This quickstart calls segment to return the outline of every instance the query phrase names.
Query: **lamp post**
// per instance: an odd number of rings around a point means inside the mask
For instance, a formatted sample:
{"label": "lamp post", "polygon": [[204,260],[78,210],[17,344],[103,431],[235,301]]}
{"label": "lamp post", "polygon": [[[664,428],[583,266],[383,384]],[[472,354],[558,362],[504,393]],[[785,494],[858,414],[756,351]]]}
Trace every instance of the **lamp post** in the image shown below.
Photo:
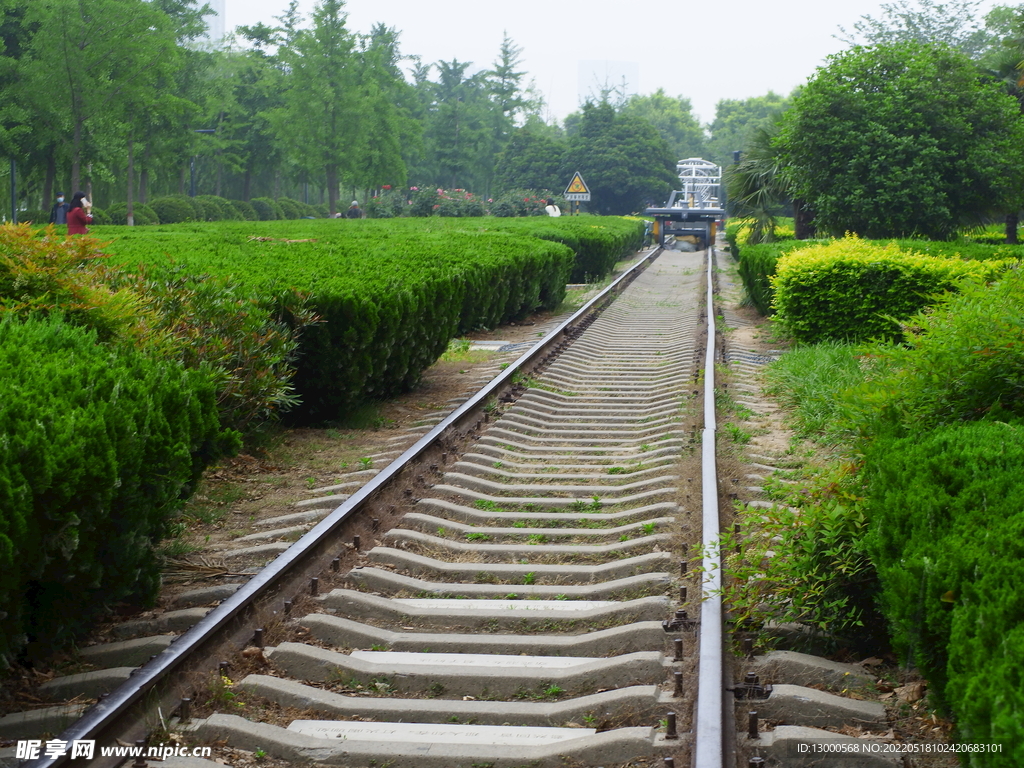
{"label": "lamp post", "polygon": [[[196,169],[196,157],[194,154],[190,160],[190,191],[189,196],[194,198],[196,195],[196,177],[195,173]],[[192,132],[204,134],[212,134],[216,132],[216,129],[194,129]]]}
{"label": "lamp post", "polygon": [[10,180],[11,224],[17,224],[16,183],[16,163],[15,159],[12,155],[10,158]]}

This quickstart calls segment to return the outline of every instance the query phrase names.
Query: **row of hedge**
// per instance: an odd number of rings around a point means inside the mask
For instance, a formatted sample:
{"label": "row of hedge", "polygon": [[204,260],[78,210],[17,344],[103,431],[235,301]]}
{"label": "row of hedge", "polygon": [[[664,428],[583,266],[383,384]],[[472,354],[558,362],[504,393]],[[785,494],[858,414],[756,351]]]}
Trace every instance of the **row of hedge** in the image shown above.
{"label": "row of hedge", "polygon": [[[133,221],[136,226],[193,222],[291,220],[310,218],[327,218],[328,212],[326,205],[311,205],[288,198],[255,198],[249,201],[231,200],[213,195],[201,195],[194,197],[182,195],[171,195],[156,198],[147,203],[133,203]],[[94,207],[92,213],[95,225],[127,225],[127,203],[117,202],[105,209]],[[20,212],[19,221],[40,224],[49,221],[49,211],[36,210]]]}
{"label": "row of hedge", "polygon": [[435,226],[434,232],[420,225],[364,221],[340,229],[335,221],[308,222],[287,227],[221,224],[214,228],[198,225],[152,228],[126,234],[108,248],[121,263],[144,263],[153,273],[174,263],[189,273],[229,276],[242,289],[266,302],[274,311],[286,315],[302,301],[322,320],[302,331],[294,385],[303,405],[290,418],[304,423],[334,420],[361,401],[383,398],[412,387],[457,333],[496,325],[560,303],[575,256],[564,245],[508,233]]}
{"label": "row of hedge", "polygon": [[210,369],[187,370],[177,362],[156,357],[127,345],[99,344],[95,331],[71,325],[58,315],[22,319],[8,313],[0,323],[0,601],[0,667],[30,641],[45,646],[69,636],[105,606],[126,596],[153,597],[160,578],[153,546],[164,534],[166,522],[212,460],[236,448],[237,434],[223,431],[218,422],[215,384]]}
{"label": "row of hedge", "polygon": [[364,210],[369,218],[427,217],[434,216],[449,218],[471,218],[487,216],[500,217],[519,217],[546,216],[547,199],[552,199],[563,209],[566,205],[565,198],[546,190],[541,191],[520,189],[506,191],[496,198],[484,200],[473,193],[460,189],[451,190],[414,187],[395,189],[389,187],[381,191],[366,202]]}
{"label": "row of hedge", "polygon": [[506,219],[488,222],[487,228],[528,235],[564,244],[573,249],[575,258],[570,281],[580,283],[598,280],[607,275],[619,260],[640,249],[643,243],[644,223],[641,219],[606,217],[559,217],[554,219],[548,218]]}
{"label": "row of hedge", "polygon": [[[495,231],[484,221],[321,222],[188,224],[117,230],[111,265],[91,238],[63,237],[22,226],[0,229],[0,367],[5,387],[0,497],[0,660],[7,661],[30,641],[46,646],[68,636],[114,600],[151,597],[159,579],[154,546],[206,464],[237,447],[239,429],[296,400],[295,388],[306,401],[296,420],[321,422],[335,418],[352,405],[408,388],[443,351],[452,336],[482,326],[492,326],[560,303],[577,253],[593,261],[630,246],[641,223],[593,219],[585,226],[567,219],[560,234],[542,219],[543,231]],[[300,337],[282,333],[286,321]],[[554,239],[573,242],[575,252]]]}

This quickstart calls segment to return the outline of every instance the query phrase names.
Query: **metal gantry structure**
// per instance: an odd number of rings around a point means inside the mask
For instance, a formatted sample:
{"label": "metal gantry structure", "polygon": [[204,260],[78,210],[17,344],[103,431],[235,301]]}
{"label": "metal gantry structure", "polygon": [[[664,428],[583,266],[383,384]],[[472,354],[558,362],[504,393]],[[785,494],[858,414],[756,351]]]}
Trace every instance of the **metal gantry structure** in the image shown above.
{"label": "metal gantry structure", "polygon": [[655,220],[659,243],[664,246],[667,238],[674,237],[678,240],[689,239],[698,248],[706,248],[714,242],[716,223],[726,215],[720,199],[722,171],[720,166],[700,158],[690,158],[679,161],[677,169],[682,189],[673,190],[665,206],[647,208],[644,213]]}

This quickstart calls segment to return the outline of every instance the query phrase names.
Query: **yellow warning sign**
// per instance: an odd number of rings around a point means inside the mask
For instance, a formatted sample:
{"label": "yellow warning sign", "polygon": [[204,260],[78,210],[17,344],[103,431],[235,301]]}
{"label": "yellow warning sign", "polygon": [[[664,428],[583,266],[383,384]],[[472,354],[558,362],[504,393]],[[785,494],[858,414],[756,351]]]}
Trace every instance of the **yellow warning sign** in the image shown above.
{"label": "yellow warning sign", "polygon": [[590,197],[590,192],[581,175],[577,172],[565,190],[564,197],[568,200],[585,201],[589,201]]}

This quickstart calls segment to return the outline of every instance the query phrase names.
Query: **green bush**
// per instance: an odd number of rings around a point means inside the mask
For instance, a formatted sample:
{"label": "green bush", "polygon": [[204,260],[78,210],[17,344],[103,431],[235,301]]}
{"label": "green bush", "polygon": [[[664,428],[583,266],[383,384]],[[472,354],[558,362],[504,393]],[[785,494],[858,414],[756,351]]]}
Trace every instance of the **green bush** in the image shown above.
{"label": "green bush", "polygon": [[885,645],[876,607],[877,576],[863,546],[868,523],[858,478],[842,465],[772,494],[776,505],[768,509],[749,509],[742,512],[740,531],[722,536],[724,595],[732,620],[740,625],[760,626],[769,621],[784,623],[798,622],[835,641],[855,641],[862,649],[866,643],[872,652]]}
{"label": "green bush", "polygon": [[932,241],[916,239],[902,239],[897,240],[877,242],[894,242],[903,250],[941,258],[953,258],[972,261],[1000,261],[1010,259],[1019,260],[1024,257],[1024,246],[1012,246],[1001,243],[994,244],[982,243],[972,243],[960,241]]}
{"label": "green bush", "polygon": [[201,195],[194,198],[195,202],[203,207],[205,221],[241,220],[232,203],[225,198],[213,195]]}
{"label": "green bush", "polygon": [[93,218],[93,224],[102,226],[103,225],[110,225],[113,223],[109,214],[103,209],[94,206],[91,210],[91,214]]}
{"label": "green bush", "polygon": [[67,638],[107,605],[126,598],[152,599],[160,581],[154,548],[181,499],[187,496],[209,462],[236,447],[236,438],[218,427],[214,385],[209,370],[186,370],[177,363],[149,356],[126,345],[108,346],[98,343],[95,334],[56,318],[19,320],[10,316],[0,322],[0,429],[6,438],[0,442],[0,603],[5,608],[0,621],[0,655],[9,660],[28,640],[47,645]]}
{"label": "green bush", "polygon": [[958,281],[966,277],[993,279],[1007,264],[1003,262],[984,262],[932,257],[906,252],[893,243],[878,245],[850,236],[824,245],[817,245],[788,252],[779,260],[776,274],[771,279],[776,317],[795,339],[812,343],[827,339],[855,341],[877,337],[898,338],[902,335],[899,323],[934,301],[933,294],[954,289]]}
{"label": "green bush", "polygon": [[276,220],[280,218],[285,218],[282,216],[278,217],[277,209],[273,200],[269,198],[262,197],[260,198],[253,198],[250,202],[260,221]]}
{"label": "green bush", "polygon": [[49,222],[50,216],[50,211],[36,209],[34,210],[26,210],[18,212],[18,223],[30,223],[36,226],[44,226]]}
{"label": "green bush", "polygon": [[379,194],[372,197],[367,202],[364,209],[368,218],[396,218],[402,216],[408,206],[406,199],[406,190],[383,189]]}
{"label": "green bush", "polygon": [[945,296],[932,308],[909,318],[905,343],[877,345],[865,349],[874,365],[867,383],[848,397],[860,415],[860,431],[869,435],[895,430],[901,434],[947,424],[983,419],[1024,420],[1024,300],[1024,274],[1016,269],[1007,271],[993,284],[962,282],[957,293]]}
{"label": "green bush", "polygon": [[302,218],[305,214],[303,204],[286,197],[276,199],[278,204],[285,214],[284,217],[289,220],[294,220]]}
{"label": "green bush", "polygon": [[[517,189],[505,192],[489,203],[490,215],[498,217],[547,216],[545,209],[548,198],[555,199],[555,195],[546,190],[541,191]],[[555,203],[565,205],[564,198],[557,198]]]}
{"label": "green bush", "polygon": [[250,221],[258,221],[259,219],[255,209],[248,201],[230,200],[229,203],[235,210],[238,215],[235,219]]}
{"label": "green bush", "polygon": [[[158,216],[151,206],[145,204],[135,203],[133,206],[133,217],[135,225],[151,225],[160,223]],[[111,224],[123,226],[127,224],[127,203],[115,203],[107,209]],[[94,213],[94,223],[96,218]]]}
{"label": "green bush", "polygon": [[200,220],[200,214],[190,198],[176,195],[157,198],[151,201],[150,205],[162,224],[172,224]]}
{"label": "green bush", "polygon": [[[0,311],[21,317],[60,314],[65,321],[93,330],[101,341],[147,349],[168,360],[175,359],[189,367],[213,370],[221,423],[250,434],[294,403],[293,375],[298,333],[312,319],[300,296],[292,306],[288,321],[274,315],[251,294],[222,277],[186,273],[179,268],[165,267],[152,274],[133,263],[126,269],[112,268],[91,236],[40,238],[32,227],[0,227]],[[143,231],[136,228],[121,232],[117,240],[147,240]]]}
{"label": "green bush", "polygon": [[957,734],[961,741],[981,745],[998,744],[1004,752],[997,754],[971,753],[965,763],[975,768],[1012,768],[1020,764],[1024,748],[1024,684],[1021,677],[1020,661],[1024,656],[1024,594],[1019,586],[1024,582],[1024,525],[1017,507],[1011,519],[986,522],[993,530],[981,533],[989,545],[972,581],[965,583],[954,611],[950,636],[949,680],[946,694],[957,721]]}
{"label": "green bush", "polygon": [[483,202],[472,193],[459,189],[453,190],[442,190],[438,195],[436,214],[442,217],[483,217],[486,213]]}
{"label": "green bush", "polygon": [[[999,589],[998,580],[1020,574],[1024,555],[1024,486],[1019,475],[1024,462],[1024,428],[999,422],[953,425],[901,438],[879,440],[868,450],[866,464],[870,493],[870,533],[867,540],[882,586],[882,603],[897,649],[913,657],[931,683],[933,694],[959,717],[977,677],[1007,664],[1019,665],[1019,658],[1002,656],[1007,648],[999,640],[1012,630],[1019,639],[1024,623],[1024,598],[1016,581],[1012,590]],[[1021,715],[1019,670],[1010,690],[1001,692],[989,683],[989,698],[1016,700]],[[968,730],[977,734],[988,729],[975,718]],[[1024,736],[1024,718],[1016,717],[1015,733]]]}
{"label": "green bush", "polygon": [[743,255],[738,264],[738,271],[747,294],[752,304],[762,316],[770,316],[774,310],[772,304],[774,293],[771,284],[771,278],[775,275],[779,258],[784,254],[794,250],[805,248],[814,242],[809,241],[783,240],[779,242],[741,246]]}

